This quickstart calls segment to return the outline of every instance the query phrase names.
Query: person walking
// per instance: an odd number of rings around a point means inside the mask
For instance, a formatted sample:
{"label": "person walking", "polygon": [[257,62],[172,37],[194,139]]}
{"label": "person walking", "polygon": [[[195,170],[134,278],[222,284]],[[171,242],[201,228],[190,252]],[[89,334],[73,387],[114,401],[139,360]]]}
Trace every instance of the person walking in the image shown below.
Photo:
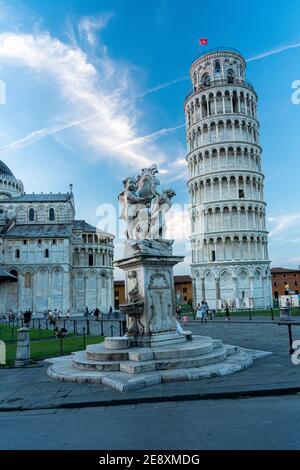
{"label": "person walking", "polygon": [[201,307],[199,303],[198,305],[197,312],[197,317],[200,318],[202,324],[205,323],[207,323],[207,320],[208,306],[206,301],[201,301]]}
{"label": "person walking", "polygon": [[230,321],[230,312],[228,303],[226,303],[225,308],[225,314],[226,320]]}
{"label": "person walking", "polygon": [[112,306],[110,306],[108,314],[108,319],[112,318],[111,317],[112,311],[113,311]]}
{"label": "person walking", "polygon": [[196,318],[197,320],[201,319],[202,315],[201,311],[201,307],[200,303],[198,303],[196,309]]}
{"label": "person walking", "polygon": [[87,306],[85,309],[84,316],[86,318],[88,318],[89,314],[89,310]]}
{"label": "person walking", "polygon": [[99,319],[100,311],[98,307],[96,309],[95,307],[94,314],[95,320],[98,321]]}

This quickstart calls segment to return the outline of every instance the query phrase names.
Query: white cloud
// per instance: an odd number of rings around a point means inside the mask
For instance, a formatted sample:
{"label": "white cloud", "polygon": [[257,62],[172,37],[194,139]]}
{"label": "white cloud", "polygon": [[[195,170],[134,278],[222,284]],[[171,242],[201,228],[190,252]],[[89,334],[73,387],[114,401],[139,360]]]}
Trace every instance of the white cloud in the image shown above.
{"label": "white cloud", "polygon": [[82,125],[87,122],[99,116],[98,113],[83,119],[74,121],[66,123],[55,125],[49,127],[34,131],[30,133],[24,137],[14,141],[0,148],[0,154],[11,150],[15,150],[26,147],[43,138],[47,136],[56,134],[64,130]]}
{"label": "white cloud", "polygon": [[112,13],[105,13],[107,14],[100,15],[93,17],[89,16],[83,17],[80,21],[78,29],[80,34],[87,39],[89,44],[94,46],[97,42],[97,33],[107,25],[113,15]]}
{"label": "white cloud", "polygon": [[169,82],[162,83],[154,87],[147,89],[143,92],[138,95],[137,98],[142,98],[148,95],[156,92],[169,87],[182,81],[184,81],[189,80],[189,76],[184,76],[173,80],[167,81]]}
{"label": "white cloud", "polygon": [[278,235],[284,234],[285,238],[288,234],[290,236],[292,232],[296,230],[299,234],[300,230],[300,213],[293,213],[291,214],[287,214],[279,216],[272,217],[268,219],[272,226],[268,237],[278,237]]}
{"label": "white cloud", "polygon": [[[292,49],[299,48],[300,46],[300,42],[295,42],[297,43],[283,45],[275,47],[273,49],[257,54],[250,58],[246,59],[246,62],[250,62],[263,59],[273,55],[276,55],[285,51]],[[160,84],[159,84],[146,90],[142,93],[138,95],[138,98],[142,98],[152,93],[165,89],[182,81],[186,81],[190,80],[190,76],[183,76]]]}
{"label": "white cloud", "polygon": [[289,44],[278,46],[272,49],[256,55],[247,59],[246,58],[246,62],[251,62],[257,60],[263,59],[273,55],[276,55],[287,50],[298,48],[300,47],[300,42],[296,42],[298,43]]}
{"label": "white cloud", "polygon": [[[46,86],[55,87],[61,96],[66,114],[75,116],[75,119],[59,118],[59,123],[52,124],[45,128],[32,131],[27,135],[13,141],[1,148],[2,152],[27,146],[44,137],[75,127],[81,132],[77,137],[79,146],[88,147],[91,158],[106,158],[109,151],[112,158],[122,165],[141,167],[156,162],[167,162],[167,153],[153,143],[156,139],[179,129],[182,125],[175,128],[163,129],[141,137],[138,122],[142,117],[140,109],[133,100],[136,86],[131,77],[132,66],[111,60],[105,46],[98,47],[94,65],[83,50],[73,41],[71,45],[64,43],[45,32],[34,34],[10,33],[0,33],[0,59],[3,64],[29,69],[34,77],[43,78]],[[91,34],[106,25],[112,15],[105,15],[96,19],[86,18],[80,22],[81,34],[85,34],[89,42],[93,41]],[[76,135],[71,137],[76,140]]]}

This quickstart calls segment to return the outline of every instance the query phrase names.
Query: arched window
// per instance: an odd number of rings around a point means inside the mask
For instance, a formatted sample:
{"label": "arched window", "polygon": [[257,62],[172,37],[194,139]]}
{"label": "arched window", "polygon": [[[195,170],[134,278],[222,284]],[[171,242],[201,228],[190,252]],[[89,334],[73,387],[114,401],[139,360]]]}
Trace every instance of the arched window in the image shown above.
{"label": "arched window", "polygon": [[29,211],[29,221],[34,221],[35,219],[35,213],[33,208],[30,208]]}
{"label": "arched window", "polygon": [[49,211],[49,221],[54,221],[55,219],[55,213],[53,208],[50,208]]}
{"label": "arched window", "polygon": [[218,74],[221,72],[221,66],[219,61],[216,61],[215,64],[215,73]]}
{"label": "arched window", "polygon": [[11,275],[17,278],[18,276],[18,274],[16,270],[11,270],[10,273]]}
{"label": "arched window", "polygon": [[32,277],[30,273],[26,273],[25,276],[25,288],[31,288],[32,286]]}
{"label": "arched window", "polygon": [[15,258],[19,259],[20,257],[20,249],[16,249],[15,254]]}
{"label": "arched window", "polygon": [[233,83],[234,81],[235,76],[235,72],[233,68],[229,68],[227,71],[227,83]]}
{"label": "arched window", "polygon": [[211,79],[209,74],[208,73],[204,73],[201,78],[201,82],[202,86],[207,87],[209,87],[211,83]]}

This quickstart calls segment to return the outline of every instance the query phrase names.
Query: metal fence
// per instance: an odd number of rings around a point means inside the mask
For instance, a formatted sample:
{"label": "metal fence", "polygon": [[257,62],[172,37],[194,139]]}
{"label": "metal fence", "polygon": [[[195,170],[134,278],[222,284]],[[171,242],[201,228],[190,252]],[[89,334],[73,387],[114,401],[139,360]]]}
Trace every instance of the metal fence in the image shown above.
{"label": "metal fence", "polygon": [[[92,337],[117,336],[124,336],[126,329],[126,324],[124,320],[118,319],[103,319],[99,320],[91,319],[57,319],[50,324],[49,320],[38,318],[32,318],[28,324],[25,324],[24,320],[17,318],[9,320],[2,318],[0,320],[0,340],[4,341],[6,345],[6,353],[8,360],[8,365],[12,365],[15,359],[17,344],[17,337],[18,329],[25,326],[29,328],[31,348],[33,352],[32,358],[35,360],[64,355],[69,354],[75,350],[84,350],[87,344],[92,344],[96,342]],[[60,329],[65,328],[64,336],[58,336],[56,328]]]}
{"label": "metal fence", "polygon": [[[229,309],[229,318],[233,320],[237,319],[240,321],[244,320],[249,321],[260,319],[268,320],[272,321],[280,319],[280,308],[270,308],[272,307],[261,310],[252,308],[236,309]],[[227,317],[226,316],[225,309],[219,310],[209,309],[208,314],[208,319],[213,320],[221,320]],[[180,320],[185,314],[191,319],[196,320],[196,310],[191,310],[183,309],[180,315]],[[291,310],[291,316],[293,317],[300,316],[300,307],[292,307]]]}
{"label": "metal fence", "polygon": [[[71,319],[63,318],[50,321],[48,319],[32,318],[29,323],[25,323],[24,320],[17,318],[9,320],[1,318],[0,321],[0,325],[5,325],[11,327],[12,332],[11,335],[13,340],[17,329],[25,326],[31,329],[37,330],[38,337],[46,339],[50,336],[42,333],[48,331],[53,331],[53,336],[55,336],[55,328],[64,328],[68,334],[72,333],[74,335],[84,335],[117,336],[124,336],[126,329],[126,321],[122,319],[102,319],[98,320],[92,319]],[[1,338],[1,328],[0,330],[0,340]]]}

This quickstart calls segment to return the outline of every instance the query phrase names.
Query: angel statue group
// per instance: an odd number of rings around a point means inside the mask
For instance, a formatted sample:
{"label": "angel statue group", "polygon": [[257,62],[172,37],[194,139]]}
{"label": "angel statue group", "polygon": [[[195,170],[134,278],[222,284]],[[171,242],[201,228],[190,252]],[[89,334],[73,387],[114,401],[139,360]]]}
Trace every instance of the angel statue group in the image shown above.
{"label": "angel statue group", "polygon": [[157,165],[153,165],[148,168],[144,168],[136,178],[132,177],[127,177],[123,182],[125,190],[119,194],[118,199],[121,205],[122,209],[120,218],[126,222],[126,229],[125,233],[127,240],[161,240],[165,239],[166,233],[166,214],[172,206],[171,200],[175,195],[175,191],[170,188],[166,189],[159,193],[157,188],[160,184],[159,180],[157,176],[158,172]]}

